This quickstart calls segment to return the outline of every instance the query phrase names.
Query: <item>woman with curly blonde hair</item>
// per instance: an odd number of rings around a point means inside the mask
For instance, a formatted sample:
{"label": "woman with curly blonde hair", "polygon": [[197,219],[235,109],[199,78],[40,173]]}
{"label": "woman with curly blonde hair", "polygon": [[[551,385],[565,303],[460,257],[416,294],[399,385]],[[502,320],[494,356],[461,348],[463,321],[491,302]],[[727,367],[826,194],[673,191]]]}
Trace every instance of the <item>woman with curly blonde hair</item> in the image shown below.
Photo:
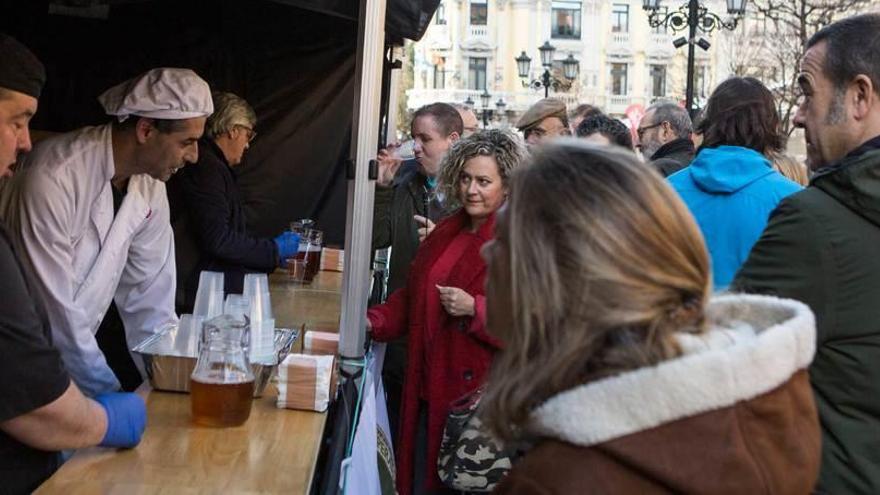
{"label": "woman with curly blonde hair", "polygon": [[511,198],[498,217],[496,239],[485,248],[489,272],[487,291],[489,329],[506,344],[495,360],[480,407],[487,424],[503,441],[527,439],[532,445],[494,492],[498,494],[579,493],[601,494],[738,493],[809,494],[818,473],[820,444],[818,420],[806,369],[814,354],[815,328],[812,312],[800,302],[762,296],[728,295],[711,298],[711,267],[700,231],[685,205],[655,171],[626,152],[561,142],[545,147],[511,177]]}
{"label": "woman with curly blonde hair", "polygon": [[496,210],[506,201],[508,175],[524,158],[524,148],[518,137],[505,131],[487,130],[458,141],[447,154],[443,163],[439,186],[449,203],[459,207],[458,211],[438,224],[420,246],[409,273],[406,286],[392,293],[385,304],[371,308],[368,312],[368,323],[374,340],[387,341],[408,335],[408,360],[401,407],[401,422],[396,453],[398,490],[401,495],[445,493],[437,472],[437,458],[444,425],[452,402],[479,387],[484,380],[500,341],[486,333],[484,285],[487,268],[480,255],[480,248],[493,236]]}

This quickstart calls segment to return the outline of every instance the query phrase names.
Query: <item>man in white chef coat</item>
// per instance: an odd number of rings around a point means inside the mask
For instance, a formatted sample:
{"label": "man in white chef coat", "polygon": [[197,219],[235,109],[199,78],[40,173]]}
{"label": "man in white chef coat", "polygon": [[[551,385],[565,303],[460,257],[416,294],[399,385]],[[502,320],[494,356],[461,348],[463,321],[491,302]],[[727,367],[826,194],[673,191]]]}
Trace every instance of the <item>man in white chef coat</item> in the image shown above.
{"label": "man in white chef coat", "polygon": [[173,237],[164,182],[182,166],[198,161],[198,139],[202,136],[206,117],[214,111],[208,84],[190,69],[157,68],[108,90],[98,98],[107,114],[117,118],[113,123],[54,136],[38,144],[24,159],[11,182],[4,189],[5,220],[17,243],[35,291],[46,306],[55,343],[70,374],[82,390],[89,396],[120,389],[120,383],[95,340],[95,333],[114,300],[125,329],[129,349],[167,323],[177,322],[174,306],[176,280]]}

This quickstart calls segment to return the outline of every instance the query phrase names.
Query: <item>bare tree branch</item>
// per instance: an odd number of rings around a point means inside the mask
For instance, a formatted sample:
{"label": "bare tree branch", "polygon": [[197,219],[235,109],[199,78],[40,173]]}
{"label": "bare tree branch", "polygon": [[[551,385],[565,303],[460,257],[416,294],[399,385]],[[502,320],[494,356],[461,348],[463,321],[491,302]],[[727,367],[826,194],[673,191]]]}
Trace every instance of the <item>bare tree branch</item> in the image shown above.
{"label": "bare tree branch", "polygon": [[731,55],[730,70],[735,75],[756,77],[766,84],[775,96],[784,132],[790,134],[793,129],[791,121],[801,95],[797,80],[800,63],[804,55],[806,43],[814,33],[836,20],[862,11],[871,4],[871,0],[751,0],[748,4],[749,12],[741,27],[729,36],[729,51]]}

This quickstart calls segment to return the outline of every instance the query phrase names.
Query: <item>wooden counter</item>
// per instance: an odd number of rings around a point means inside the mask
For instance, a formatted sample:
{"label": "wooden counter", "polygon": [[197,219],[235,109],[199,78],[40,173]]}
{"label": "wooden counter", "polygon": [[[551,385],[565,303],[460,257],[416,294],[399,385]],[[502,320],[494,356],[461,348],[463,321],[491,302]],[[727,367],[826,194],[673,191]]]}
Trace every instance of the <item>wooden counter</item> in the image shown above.
{"label": "wooden counter", "polygon": [[307,329],[318,329],[322,331],[338,332],[341,302],[342,272],[320,271],[311,284],[299,285],[289,281],[285,272],[278,271],[270,276],[270,289],[273,311],[276,321],[276,327],[297,328],[306,323]]}
{"label": "wooden counter", "polygon": [[[306,494],[311,485],[327,414],[275,408],[275,387],[270,385],[263,397],[254,402],[250,418],[243,426],[232,428],[209,428],[191,424],[190,395],[155,391],[147,392],[148,425],[140,446],[130,451],[95,448],[81,450],[35,492],[42,494],[165,494],[270,493]],[[302,323],[327,330],[339,328],[341,273],[320,271],[312,285],[298,286],[287,282],[285,274],[273,275],[270,280],[273,308],[278,326],[298,328]]]}

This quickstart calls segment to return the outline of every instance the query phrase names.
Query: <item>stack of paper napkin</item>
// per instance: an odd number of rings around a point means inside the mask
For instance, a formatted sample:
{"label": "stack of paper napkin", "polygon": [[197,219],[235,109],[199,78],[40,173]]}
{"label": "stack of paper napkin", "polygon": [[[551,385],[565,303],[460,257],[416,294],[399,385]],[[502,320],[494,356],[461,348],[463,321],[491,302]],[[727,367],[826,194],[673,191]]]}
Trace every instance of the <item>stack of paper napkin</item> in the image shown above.
{"label": "stack of paper napkin", "polygon": [[277,407],[284,408],[316,411],[321,412],[326,411],[335,391],[334,375],[335,356],[328,355],[289,354],[279,366],[278,371],[278,392]]}

